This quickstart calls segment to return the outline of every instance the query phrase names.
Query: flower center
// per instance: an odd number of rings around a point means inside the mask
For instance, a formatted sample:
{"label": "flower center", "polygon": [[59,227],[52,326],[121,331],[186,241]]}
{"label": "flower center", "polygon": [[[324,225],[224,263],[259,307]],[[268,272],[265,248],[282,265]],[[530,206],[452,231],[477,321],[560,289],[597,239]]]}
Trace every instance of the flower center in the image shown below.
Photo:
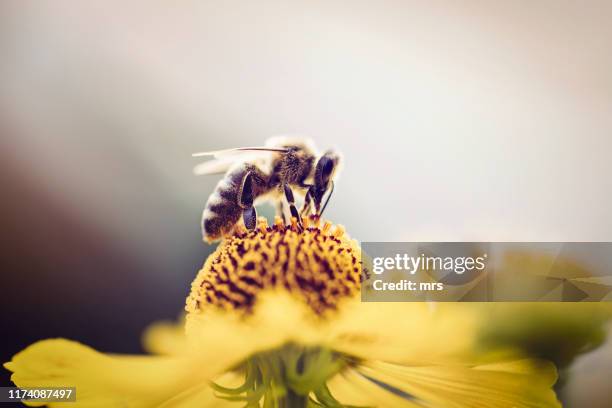
{"label": "flower center", "polygon": [[346,297],[351,297],[360,292],[361,266],[358,246],[355,242],[346,238],[342,227],[326,223],[321,227],[316,219],[305,219],[303,228],[296,225],[294,219],[291,225],[285,225],[278,218],[273,226],[268,226],[264,219],[260,220],[257,229],[248,232],[243,231],[224,240],[209,258],[193,283],[191,293],[187,300],[187,312],[195,312],[209,306],[232,310],[250,310],[255,303],[259,293],[266,289],[282,288],[299,297],[317,313],[336,308],[338,301]]}

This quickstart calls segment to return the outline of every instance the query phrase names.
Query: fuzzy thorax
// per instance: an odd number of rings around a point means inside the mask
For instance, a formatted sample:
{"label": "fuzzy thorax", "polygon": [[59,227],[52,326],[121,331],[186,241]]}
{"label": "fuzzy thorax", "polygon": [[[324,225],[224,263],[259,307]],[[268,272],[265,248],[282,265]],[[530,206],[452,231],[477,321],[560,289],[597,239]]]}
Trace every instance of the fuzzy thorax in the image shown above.
{"label": "fuzzy thorax", "polygon": [[258,227],[252,231],[243,231],[225,239],[208,259],[192,284],[191,293],[187,300],[186,311],[190,313],[205,310],[208,306],[229,310],[251,310],[261,292],[274,289],[283,289],[302,300],[315,312],[320,314],[330,309],[335,309],[341,299],[355,296],[360,290],[361,268],[359,250],[356,242],[345,237],[343,228],[326,222],[322,225],[315,219],[306,218],[302,227],[298,226],[293,218],[291,225],[285,225],[278,218],[272,227],[264,219],[260,219]]}

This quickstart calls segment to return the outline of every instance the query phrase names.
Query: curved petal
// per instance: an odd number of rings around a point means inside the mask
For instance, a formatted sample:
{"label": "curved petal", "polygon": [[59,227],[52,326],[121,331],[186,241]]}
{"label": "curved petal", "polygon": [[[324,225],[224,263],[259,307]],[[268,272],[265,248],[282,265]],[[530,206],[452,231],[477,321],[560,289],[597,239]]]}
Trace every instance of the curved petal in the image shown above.
{"label": "curved petal", "polygon": [[[4,365],[9,370],[13,372],[11,379],[18,387],[76,387],[76,407],[103,407],[114,406],[137,407],[152,407],[197,384],[207,383],[207,379],[212,378],[219,369],[219,363],[203,364],[199,361],[180,357],[105,355],[79,343],[64,339],[50,339],[35,343],[14,356],[12,360]],[[51,403],[50,407],[63,404]]]}
{"label": "curved petal", "polygon": [[[217,397],[209,383],[203,383],[195,386],[175,396],[161,404],[158,408],[189,408],[193,407],[206,408],[236,408],[245,406],[243,401],[230,401]],[[232,372],[229,372],[214,380],[215,383],[220,384],[226,387],[234,388],[240,386],[244,380],[243,376],[238,375]]]}
{"label": "curved petal", "polygon": [[163,355],[174,355],[183,353],[187,345],[185,331],[185,323],[184,316],[176,322],[168,321],[156,322],[147,327],[142,337],[142,343],[145,350],[149,353]]}
{"label": "curved petal", "polygon": [[405,396],[401,396],[386,388],[368,379],[354,370],[350,369],[330,380],[327,386],[334,398],[342,404],[359,407],[398,408],[421,408],[426,407],[415,400]]}
{"label": "curved petal", "polygon": [[365,359],[381,360],[399,363],[430,362],[449,362],[455,359],[462,360],[472,356],[477,330],[478,318],[477,309],[469,304],[388,303],[364,303],[357,301],[345,304],[340,315],[331,326],[333,334],[333,348]]}
{"label": "curved petal", "polygon": [[380,362],[369,362],[360,367],[359,372],[371,379],[387,384],[425,403],[426,407],[476,408],[560,408],[561,406],[551,388],[556,380],[556,370],[552,364],[533,360],[522,360],[514,362],[491,364],[471,367],[461,366],[427,366],[409,367]]}
{"label": "curved petal", "polygon": [[356,299],[341,304],[341,309],[322,317],[315,315],[304,304],[285,293],[269,292],[261,295],[253,314],[245,317],[232,312],[212,310],[187,315],[187,334],[192,345],[206,355],[212,345],[223,342],[233,350],[231,357],[236,364],[255,352],[268,350],[289,342],[310,345],[326,346],[332,349],[365,359],[378,359],[395,362],[447,362],[456,357],[464,358],[472,351],[476,332],[476,309],[465,305],[439,305],[434,308],[427,304],[419,303],[363,303]]}
{"label": "curved petal", "polygon": [[193,352],[206,356],[218,349],[218,344],[223,344],[225,348],[232,351],[225,355],[229,368],[243,361],[248,357],[257,352],[270,350],[292,341],[307,344],[317,343],[320,337],[315,330],[312,313],[306,306],[285,293],[274,292],[262,295],[253,314],[246,316],[232,312],[211,309],[201,313],[191,313],[187,315],[186,326],[187,338]]}

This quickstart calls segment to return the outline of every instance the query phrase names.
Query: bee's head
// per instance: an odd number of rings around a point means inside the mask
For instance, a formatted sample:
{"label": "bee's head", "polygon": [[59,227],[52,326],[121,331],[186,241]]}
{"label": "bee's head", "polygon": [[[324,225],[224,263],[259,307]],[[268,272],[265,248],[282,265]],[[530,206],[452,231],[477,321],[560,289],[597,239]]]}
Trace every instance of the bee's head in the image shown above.
{"label": "bee's head", "polygon": [[[334,185],[334,176],[339,167],[340,159],[340,155],[332,150],[328,150],[318,160],[315,168],[314,177],[313,199],[317,215],[322,214],[333,191]],[[321,205],[324,197],[329,190],[329,193],[321,209]]]}

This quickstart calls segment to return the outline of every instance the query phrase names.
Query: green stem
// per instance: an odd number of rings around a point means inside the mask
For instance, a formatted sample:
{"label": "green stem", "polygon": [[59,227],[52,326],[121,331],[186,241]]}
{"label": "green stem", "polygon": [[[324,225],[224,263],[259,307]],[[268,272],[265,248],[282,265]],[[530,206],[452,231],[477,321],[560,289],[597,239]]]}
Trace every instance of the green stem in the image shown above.
{"label": "green stem", "polygon": [[[350,361],[344,356],[333,352],[327,349],[314,347],[310,348],[288,344],[277,349],[260,353],[250,357],[241,368],[245,375],[244,384],[234,388],[225,387],[212,383],[213,388],[219,398],[231,401],[245,401],[248,408],[259,407],[263,399],[263,408],[310,408],[317,407],[338,408],[344,406],[331,395],[326,384],[328,380],[343,369]],[[308,396],[314,395],[313,400]]]}
{"label": "green stem", "polygon": [[289,389],[284,396],[279,399],[278,404],[279,402],[278,408],[308,408],[308,396],[300,395],[296,393]]}

